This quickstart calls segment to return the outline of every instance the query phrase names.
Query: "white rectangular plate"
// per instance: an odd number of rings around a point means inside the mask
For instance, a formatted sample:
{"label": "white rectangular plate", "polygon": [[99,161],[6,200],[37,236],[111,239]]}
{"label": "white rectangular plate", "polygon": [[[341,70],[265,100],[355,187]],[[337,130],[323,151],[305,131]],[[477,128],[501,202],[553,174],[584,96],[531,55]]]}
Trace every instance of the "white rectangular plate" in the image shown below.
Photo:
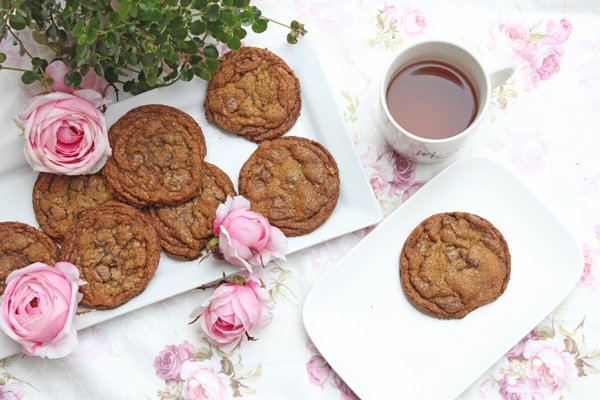
{"label": "white rectangular plate", "polygon": [[[362,400],[396,398],[419,399],[451,399],[456,397],[561,302],[579,279],[583,265],[579,249],[566,230],[539,200],[514,176],[495,162],[481,158],[469,158],[454,163],[430,181],[355,247],[315,285],[305,301],[303,313],[304,323],[309,335],[318,349],[341,377]],[[509,246],[512,258],[511,276],[506,292],[494,302],[477,309],[461,320],[440,320],[421,313],[405,298],[399,279],[399,256],[406,238],[421,221],[434,213],[461,211],[477,214],[489,220],[502,232]]]}
{"label": "white rectangular plate", "polygon": [[[339,112],[315,51],[309,41],[304,39],[295,45],[280,44],[269,49],[286,61],[299,78],[301,86],[302,108],[300,117],[294,126],[286,135],[304,136],[320,142],[331,152],[339,167],[341,184],[339,200],[335,210],[326,223],[310,234],[289,239],[288,254],[364,227],[377,223],[381,218],[381,213]],[[180,109],[191,115],[202,127],[207,143],[208,152],[206,160],[218,166],[226,172],[237,187],[237,179],[240,168],[257,146],[245,139],[222,131],[206,121],[203,107],[207,82],[198,79],[187,83],[182,82],[166,88],[157,89],[122,101],[110,106],[106,116],[108,126],[134,107],[146,104],[166,104]],[[225,263],[209,257],[199,265],[198,261],[184,262],[171,259],[163,253],[156,274],[144,292],[124,305],[113,310],[97,311],[77,317],[75,323],[77,329],[82,329],[183,292],[221,277],[223,271],[229,273],[235,271]],[[31,204],[31,195],[36,176],[26,164],[22,152],[22,139],[18,138],[0,147],[0,221],[20,221],[38,227]],[[0,358],[16,353],[19,348],[0,331]]]}

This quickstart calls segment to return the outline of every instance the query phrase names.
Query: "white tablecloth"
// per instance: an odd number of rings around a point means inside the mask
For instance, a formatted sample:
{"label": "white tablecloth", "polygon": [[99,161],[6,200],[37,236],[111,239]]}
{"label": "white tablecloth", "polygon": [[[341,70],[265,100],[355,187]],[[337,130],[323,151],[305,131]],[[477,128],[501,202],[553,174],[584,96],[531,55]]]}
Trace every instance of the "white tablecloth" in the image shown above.
{"label": "white tablecloth", "polygon": [[[466,399],[597,399],[600,392],[600,169],[600,1],[394,1],[268,0],[254,2],[269,17],[286,22],[296,18],[304,23],[316,47],[347,126],[384,214],[388,215],[448,163],[430,166],[416,165],[396,156],[386,145],[376,126],[379,78],[384,65],[394,53],[413,40],[426,37],[440,37],[455,40],[485,58],[497,48],[507,52],[518,67],[515,76],[494,94],[493,105],[478,131],[461,155],[480,155],[497,160],[512,170],[540,197],[573,234],[585,258],[584,273],[571,294],[514,349],[486,371],[460,397]],[[302,301],[315,282],[364,236],[364,232],[357,232],[313,247],[289,257],[287,262],[269,265],[263,276],[275,303],[273,323],[255,334],[261,339],[224,351],[208,345],[196,325],[188,325],[190,311],[209,294],[199,291],[185,293],[80,332],[78,350],[61,360],[13,357],[0,361],[0,399],[107,399],[176,398],[184,382],[167,379],[155,366],[158,358],[192,351],[199,358],[209,359],[225,371],[235,395],[258,399],[351,399],[356,398],[313,347],[302,325]],[[0,80],[3,107],[0,111],[3,138],[18,134],[10,120],[19,113],[28,95],[16,74],[2,70]],[[255,45],[284,40],[286,31],[272,24],[266,34],[245,40],[246,44]],[[382,342],[398,340],[402,332],[380,330]],[[401,386],[388,398],[403,398]]]}

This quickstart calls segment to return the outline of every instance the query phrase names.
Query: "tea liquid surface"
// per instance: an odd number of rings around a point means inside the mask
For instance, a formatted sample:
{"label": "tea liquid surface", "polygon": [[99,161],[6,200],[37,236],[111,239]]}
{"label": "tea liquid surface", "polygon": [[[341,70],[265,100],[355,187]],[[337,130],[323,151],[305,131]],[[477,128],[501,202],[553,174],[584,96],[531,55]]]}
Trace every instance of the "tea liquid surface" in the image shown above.
{"label": "tea liquid surface", "polygon": [[472,84],[461,71],[451,65],[435,61],[423,61],[408,66],[398,71],[389,84],[386,97],[388,108],[392,116],[399,125],[414,135],[430,139],[442,139],[451,137],[460,133],[467,128],[476,117],[478,109],[478,101],[477,94]]}

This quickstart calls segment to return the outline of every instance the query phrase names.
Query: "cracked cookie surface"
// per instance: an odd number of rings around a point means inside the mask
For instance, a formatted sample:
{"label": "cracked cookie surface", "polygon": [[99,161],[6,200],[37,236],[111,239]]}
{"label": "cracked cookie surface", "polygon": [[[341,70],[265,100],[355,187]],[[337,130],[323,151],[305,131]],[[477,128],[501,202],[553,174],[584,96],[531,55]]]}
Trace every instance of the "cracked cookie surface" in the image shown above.
{"label": "cracked cookie surface", "polygon": [[112,148],[112,153],[103,169],[103,173],[109,187],[118,198],[138,207],[153,205],[165,205],[181,203],[195,196],[201,188],[201,173],[202,163],[206,153],[206,144],[201,128],[191,116],[175,108],[162,105],[145,105],[131,110],[117,121],[109,130],[109,141]]}
{"label": "cracked cookie surface", "polygon": [[239,175],[239,192],[251,202],[251,208],[265,216],[273,226],[277,227],[287,236],[299,236],[313,231],[327,220],[335,208],[339,195],[340,184],[338,167],[333,157],[321,144],[312,140],[300,137],[289,136],[270,141],[262,142],[255,151],[243,165]]}
{"label": "cracked cookie surface", "polygon": [[152,226],[141,212],[129,205],[115,201],[111,201],[82,213],[65,238],[63,245],[63,258],[77,266],[80,272],[80,277],[88,283],[79,288],[83,296],[81,304],[88,307],[102,309],[114,308],[123,304],[143,291],[156,271],[160,256],[160,245],[158,237]]}
{"label": "cracked cookie surface", "polygon": [[38,229],[23,223],[17,222],[0,222],[0,296],[4,291],[6,286],[5,281],[10,272],[27,266],[36,262],[41,262],[48,265],[52,265],[59,261],[60,253],[58,246],[54,243],[52,239]]}
{"label": "cracked cookie surface", "polygon": [[481,306],[497,299],[505,290],[510,279],[511,263],[509,248],[502,234],[488,220],[473,214],[462,212],[438,213],[421,222],[412,232],[405,243],[400,258],[400,279],[406,295],[417,308],[426,313],[441,319],[459,319]]}
{"label": "cracked cookie surface", "polygon": [[71,225],[83,211],[115,199],[109,191],[101,174],[76,176],[58,175],[46,173],[40,173],[34,186],[33,193],[33,206],[36,218],[42,230],[49,236],[60,241],[65,235]]}
{"label": "cracked cookie surface", "polygon": [[279,137],[292,127],[300,114],[301,106],[300,86],[299,81],[288,65],[275,54],[265,49],[250,47],[243,47],[238,50],[227,53],[220,60],[219,70],[215,73],[208,85],[206,99],[204,104],[206,119],[215,123],[224,130],[238,134],[256,142]]}
{"label": "cracked cookie surface", "polygon": [[190,260],[200,257],[202,249],[213,235],[213,222],[217,207],[226,200],[227,196],[235,196],[234,186],[230,179],[224,172],[214,165],[204,162],[201,192],[195,197],[179,205],[160,207],[152,207],[147,210],[149,217],[161,240],[161,246],[168,254],[176,258]]}

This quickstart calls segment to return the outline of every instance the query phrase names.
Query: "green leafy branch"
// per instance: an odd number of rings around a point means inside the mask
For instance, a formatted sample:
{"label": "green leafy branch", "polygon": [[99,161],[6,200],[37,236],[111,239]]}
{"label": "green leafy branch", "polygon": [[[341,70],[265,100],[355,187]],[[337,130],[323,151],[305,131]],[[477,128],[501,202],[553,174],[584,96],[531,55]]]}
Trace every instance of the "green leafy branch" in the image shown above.
{"label": "green leafy branch", "polygon": [[[39,81],[46,90],[53,82],[44,75],[44,70],[53,60],[62,60],[72,70],[63,77],[65,85],[72,88],[78,88],[84,76],[91,70],[111,84],[120,84],[126,92],[139,93],[152,88],[169,85],[179,80],[189,81],[195,76],[209,81],[218,68],[219,51],[217,46],[224,45],[231,49],[239,49],[250,28],[255,33],[263,33],[271,22],[288,28],[287,41],[292,44],[307,32],[302,24],[294,20],[288,25],[264,17],[261,11],[247,0],[121,0],[113,9],[112,0],[0,0],[0,40],[13,40],[13,44],[19,47],[19,54],[31,58],[31,69],[25,69],[2,65],[7,59],[6,54],[0,53],[0,69],[22,72],[21,79],[26,85]],[[52,50],[53,58],[49,60],[33,56],[26,48],[18,33],[26,29],[31,30],[33,39],[39,44]]]}

